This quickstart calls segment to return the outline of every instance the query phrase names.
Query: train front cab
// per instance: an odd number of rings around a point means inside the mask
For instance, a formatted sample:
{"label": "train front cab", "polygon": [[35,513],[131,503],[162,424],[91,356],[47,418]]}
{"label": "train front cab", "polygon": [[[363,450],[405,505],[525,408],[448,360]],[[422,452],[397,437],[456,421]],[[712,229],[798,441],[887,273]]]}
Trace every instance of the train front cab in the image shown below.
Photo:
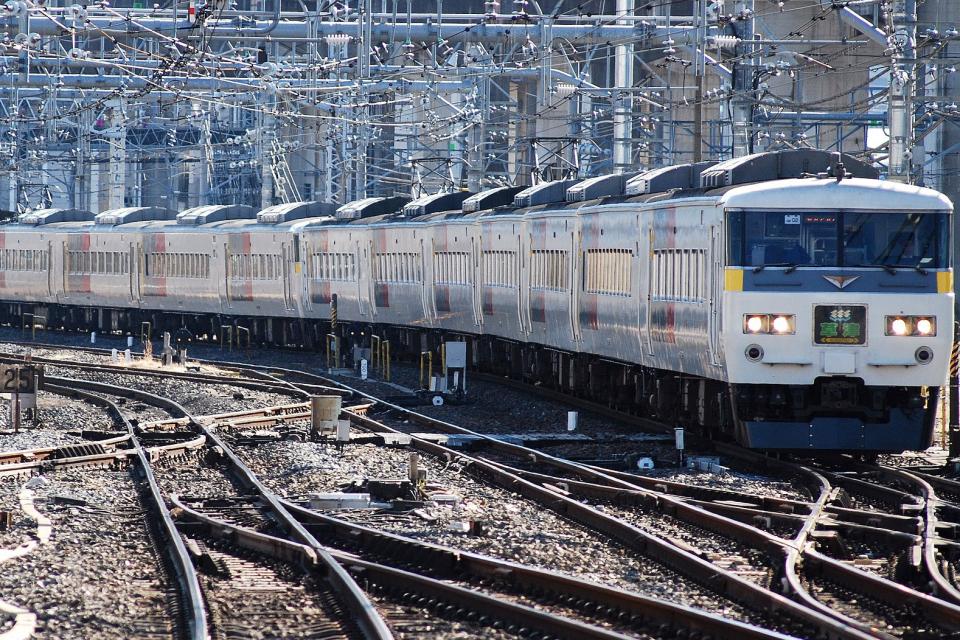
{"label": "train front cab", "polygon": [[829,450],[874,452],[924,449],[930,445],[940,387],[945,383],[951,350],[954,300],[949,238],[950,210],[930,208],[929,197],[924,209],[873,210],[825,208],[728,211],[727,218],[728,255],[725,275],[723,339],[737,440],[750,448],[773,450]]}

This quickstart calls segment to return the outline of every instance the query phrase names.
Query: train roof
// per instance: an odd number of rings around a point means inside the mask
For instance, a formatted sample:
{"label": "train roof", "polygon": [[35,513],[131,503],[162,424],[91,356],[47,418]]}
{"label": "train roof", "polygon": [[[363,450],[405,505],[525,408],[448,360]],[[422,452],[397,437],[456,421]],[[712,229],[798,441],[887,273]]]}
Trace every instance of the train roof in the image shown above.
{"label": "train roof", "polygon": [[845,179],[839,182],[834,179],[806,179],[800,178],[741,185],[725,190],[720,196],[721,204],[729,208],[769,208],[773,209],[796,208],[798,203],[808,202],[811,196],[830,198],[832,207],[839,209],[867,209],[875,211],[883,211],[908,209],[912,210],[951,211],[953,204],[946,195],[928,188],[887,181],[856,178]]}
{"label": "train roof", "polygon": [[792,209],[815,196],[825,207],[882,211],[909,210],[950,211],[953,205],[947,197],[933,189],[879,180],[875,168],[852,156],[810,149],[763,152],[719,162],[708,162],[663,167],[642,172],[540,183],[532,187],[497,187],[474,195],[464,191],[433,194],[411,201],[404,197],[369,198],[340,206],[317,202],[295,202],[268,207],[258,212],[247,205],[205,205],[176,214],[176,222],[169,219],[171,213],[151,207],[126,208],[103,213],[94,219],[91,212],[65,209],[46,209],[22,216],[17,222],[0,224],[5,231],[43,229],[90,232],[161,231],[168,233],[275,231],[299,231],[328,226],[397,226],[461,220],[467,222],[490,220],[500,217],[601,214],[605,205],[679,204],[699,199],[729,208]]}

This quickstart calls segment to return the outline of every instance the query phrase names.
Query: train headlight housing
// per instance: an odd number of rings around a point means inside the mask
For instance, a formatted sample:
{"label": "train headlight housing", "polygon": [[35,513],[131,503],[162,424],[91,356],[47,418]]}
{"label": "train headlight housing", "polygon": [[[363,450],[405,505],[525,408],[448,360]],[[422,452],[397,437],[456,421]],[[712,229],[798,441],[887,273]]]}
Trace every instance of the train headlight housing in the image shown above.
{"label": "train headlight housing", "polygon": [[937,332],[936,323],[936,318],[932,316],[885,316],[885,335],[890,336],[921,336],[925,337],[936,336]]}
{"label": "train headlight housing", "polygon": [[743,332],[746,334],[761,334],[784,335],[794,334],[796,330],[795,316],[790,314],[746,314],[743,319]]}

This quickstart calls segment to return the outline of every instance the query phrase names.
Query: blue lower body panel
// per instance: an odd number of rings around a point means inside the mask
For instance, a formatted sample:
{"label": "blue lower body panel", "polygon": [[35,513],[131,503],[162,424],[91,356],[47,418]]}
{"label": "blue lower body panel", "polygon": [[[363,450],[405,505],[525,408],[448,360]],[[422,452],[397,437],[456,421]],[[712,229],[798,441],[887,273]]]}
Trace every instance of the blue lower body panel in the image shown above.
{"label": "blue lower body panel", "polygon": [[892,452],[901,452],[907,450],[922,450],[930,447],[932,435],[932,417],[926,409],[907,410],[897,408],[889,410],[889,420],[884,423],[867,423],[858,418],[844,417],[817,417],[805,422],[757,421],[743,421],[739,428],[745,446],[755,449],[782,450],[814,450]]}

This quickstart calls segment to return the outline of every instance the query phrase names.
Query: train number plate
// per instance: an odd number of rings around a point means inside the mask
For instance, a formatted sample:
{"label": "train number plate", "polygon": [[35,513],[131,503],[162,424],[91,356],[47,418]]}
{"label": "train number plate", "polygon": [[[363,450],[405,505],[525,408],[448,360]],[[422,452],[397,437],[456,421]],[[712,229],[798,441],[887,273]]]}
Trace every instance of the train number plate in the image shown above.
{"label": "train number plate", "polygon": [[865,306],[845,305],[816,305],[814,312],[814,344],[833,345],[863,345],[866,341],[866,310]]}

